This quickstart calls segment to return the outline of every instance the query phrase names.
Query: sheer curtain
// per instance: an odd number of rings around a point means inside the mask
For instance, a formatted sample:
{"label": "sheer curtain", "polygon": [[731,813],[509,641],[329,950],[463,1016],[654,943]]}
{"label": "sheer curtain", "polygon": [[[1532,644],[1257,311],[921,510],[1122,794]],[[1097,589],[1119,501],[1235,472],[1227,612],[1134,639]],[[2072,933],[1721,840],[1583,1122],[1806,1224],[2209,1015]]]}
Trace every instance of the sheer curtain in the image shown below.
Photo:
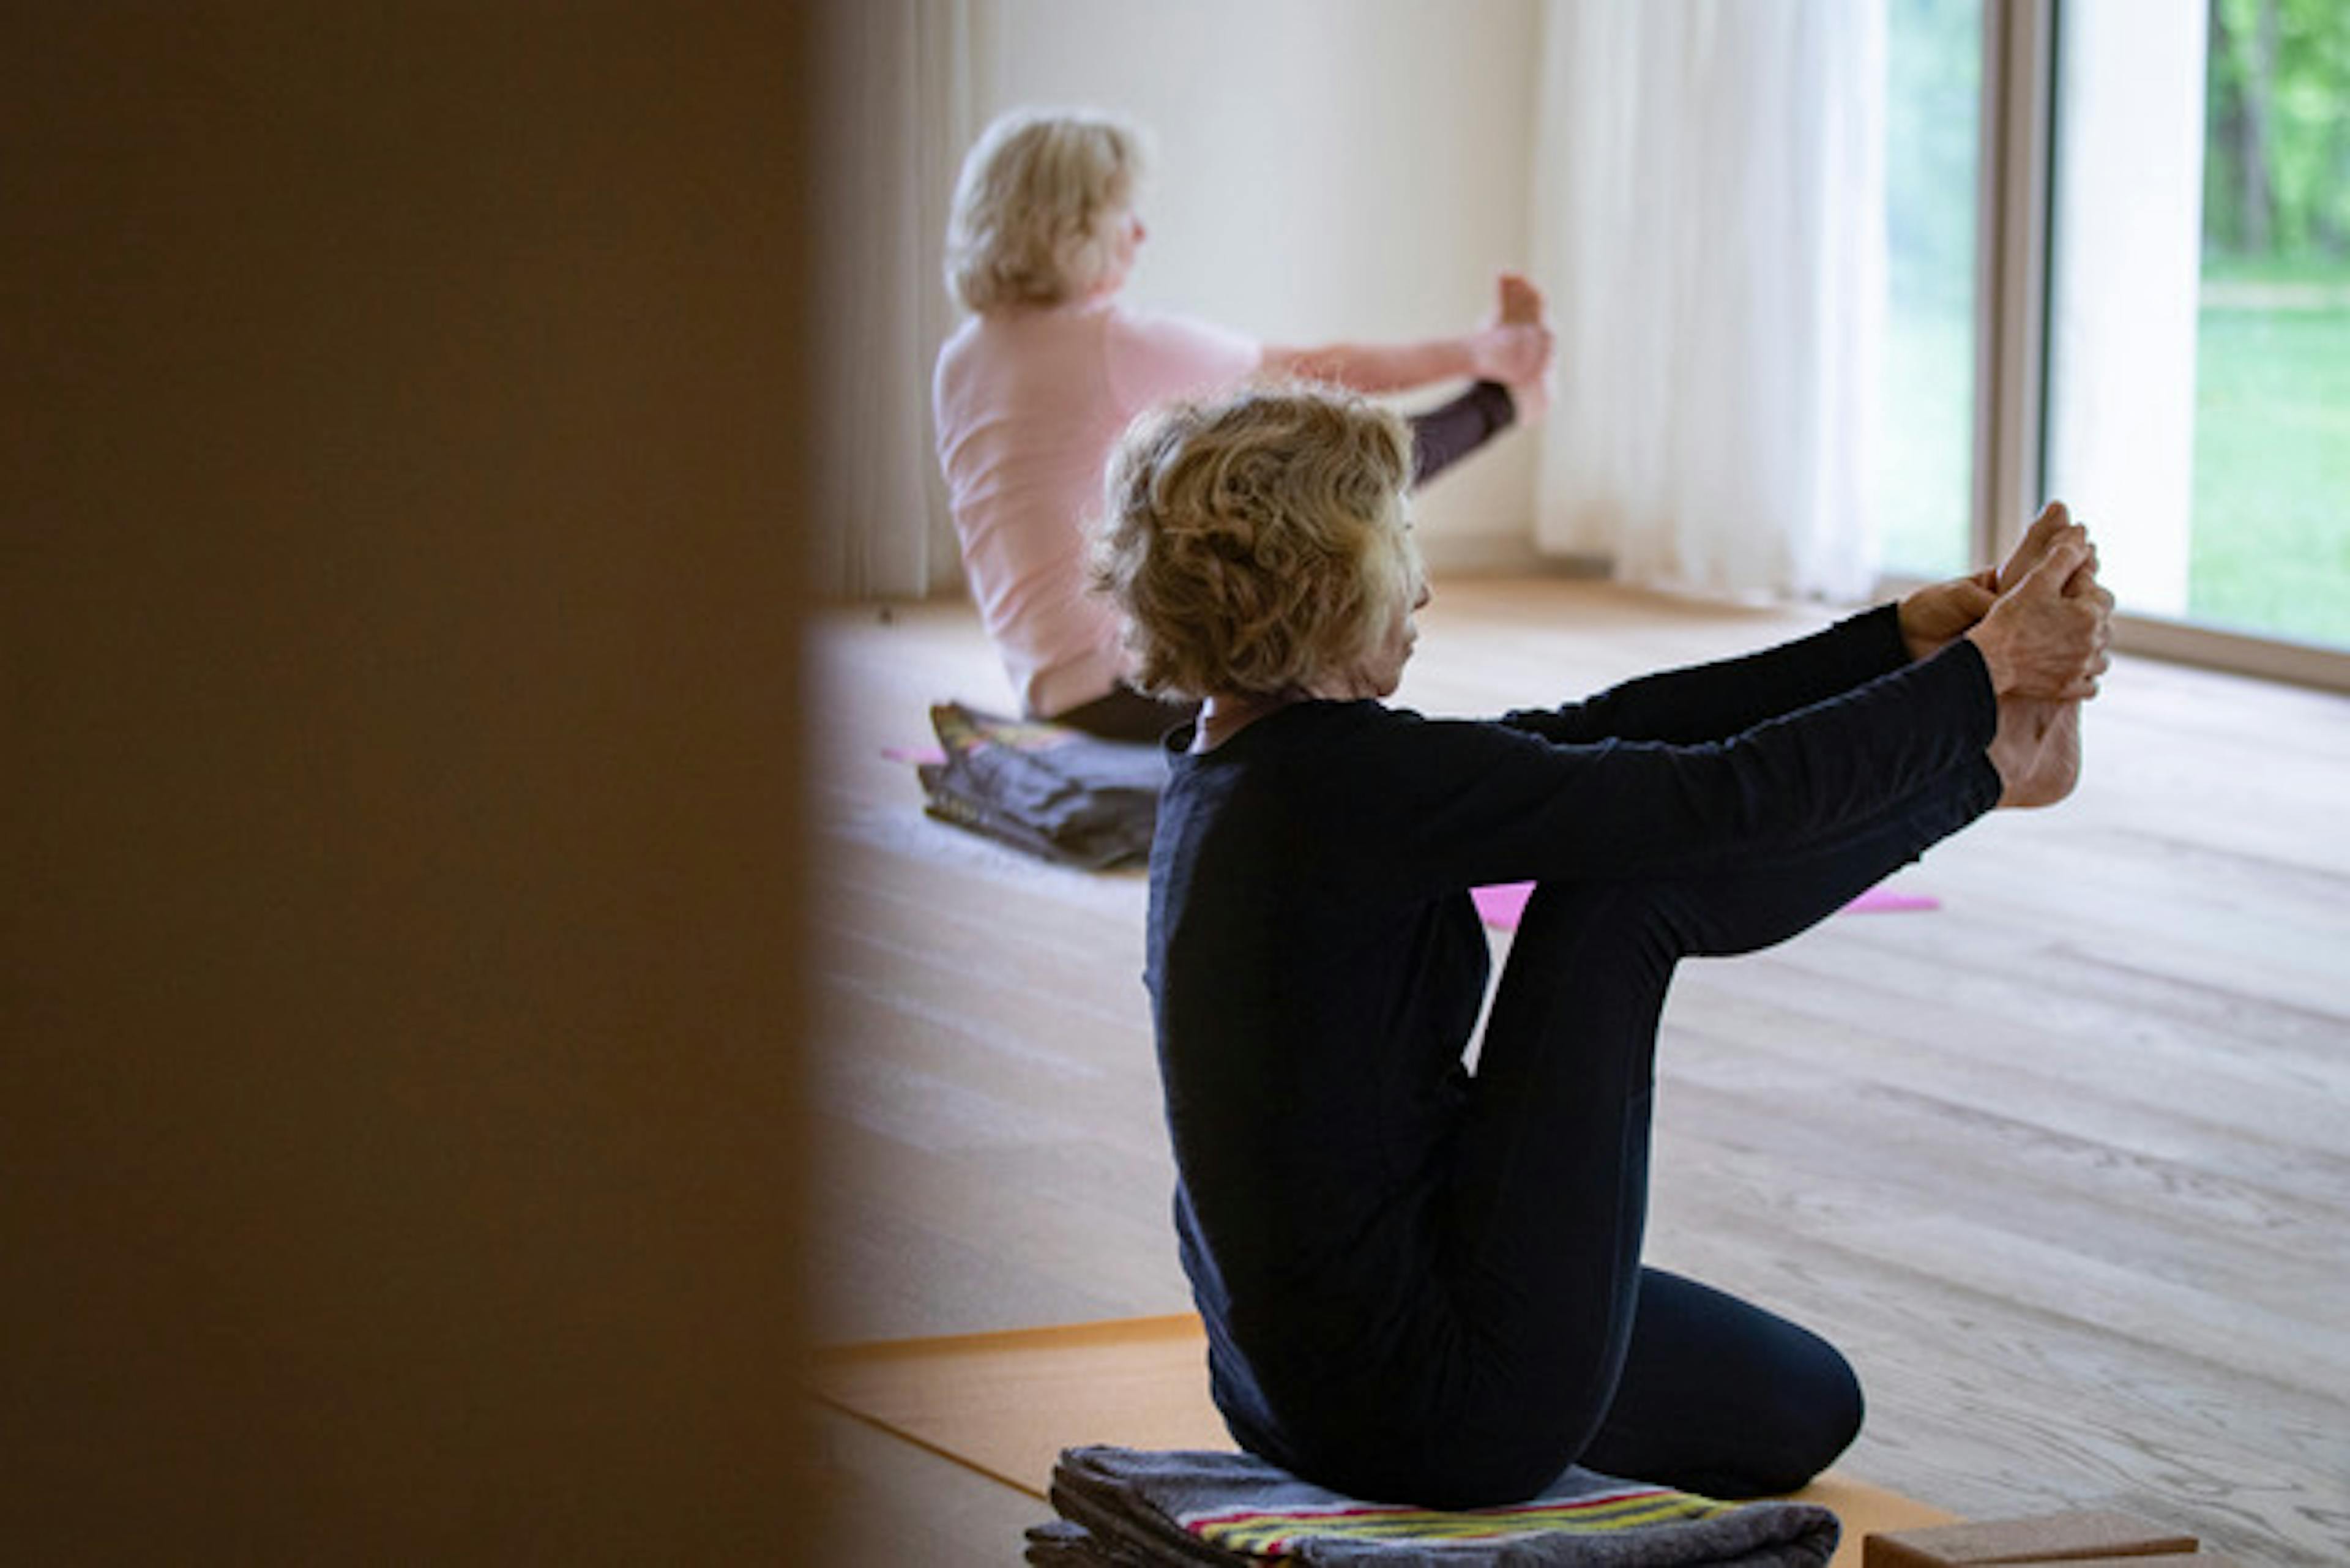
{"label": "sheer curtain", "polygon": [[983,123],[994,67],[998,0],[860,0],[827,8],[824,125],[829,129],[818,165],[819,209],[827,226],[819,248],[820,367],[816,538],[811,553],[811,584],[825,597],[920,596],[961,583],[960,557],[933,451],[929,394],[935,355],[957,320],[941,277],[943,238],[959,160]]}
{"label": "sheer curtain", "polygon": [[1544,17],[1532,257],[1554,300],[1560,370],[1537,480],[1536,545],[1547,553],[1610,556],[1623,579],[1707,596],[1858,597],[1875,578],[1870,466],[1884,291],[1884,19],[1882,0],[1550,0]]}

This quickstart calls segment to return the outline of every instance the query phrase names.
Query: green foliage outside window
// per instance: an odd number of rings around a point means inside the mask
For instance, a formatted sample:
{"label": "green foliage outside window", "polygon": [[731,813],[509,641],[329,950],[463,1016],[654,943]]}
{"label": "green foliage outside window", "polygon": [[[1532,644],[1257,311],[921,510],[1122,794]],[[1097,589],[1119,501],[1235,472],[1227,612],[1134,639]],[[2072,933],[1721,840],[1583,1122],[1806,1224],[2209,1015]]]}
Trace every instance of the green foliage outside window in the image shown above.
{"label": "green foliage outside window", "polygon": [[2314,641],[2350,646],[2350,6],[2340,0],[2211,0],[2209,26],[2204,216],[2189,614],[2198,619]]}
{"label": "green foliage outside window", "polygon": [[2205,239],[2212,257],[2247,262],[2350,261],[2350,6],[2340,0],[2210,0],[2207,107],[2210,133],[2205,170]]}

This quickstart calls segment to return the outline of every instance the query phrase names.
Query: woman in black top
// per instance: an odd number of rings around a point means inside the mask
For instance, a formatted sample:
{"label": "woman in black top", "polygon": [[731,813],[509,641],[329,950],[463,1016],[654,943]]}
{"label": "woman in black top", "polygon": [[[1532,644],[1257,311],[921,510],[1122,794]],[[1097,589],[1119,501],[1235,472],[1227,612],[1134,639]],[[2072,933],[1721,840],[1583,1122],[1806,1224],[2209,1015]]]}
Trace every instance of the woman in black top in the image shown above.
{"label": "woman in black top", "polygon": [[[1805,1330],[1694,1282],[1641,1266],[1652,1057],[1667,984],[1682,956],[1750,951],[1799,932],[1994,805],[2044,805],[2070,792],[2078,767],[2077,710],[2103,670],[2109,608],[2085,533],[2052,506],[2005,569],[1938,586],[1765,653],[1639,680],[1579,704],[1461,722],[1388,708],[1428,597],[1404,516],[1410,441],[1394,415],[1336,389],[1290,387],[1172,408],[1131,432],[1114,462],[1096,575],[1122,607],[1144,689],[1202,699],[1198,724],[1175,732],[1152,861],[1147,971],[1178,1173],[1181,1255],[1209,1331],[1214,1397],[1241,1444],[1304,1477],[1356,1495],[1458,1508],[1529,1497],[1569,1463],[1731,1497],[1800,1487],[1857,1433],[1860,1391],[1842,1355]],[[1468,888],[1536,880],[1471,1071],[1463,1064],[1487,977],[1487,949]]]}

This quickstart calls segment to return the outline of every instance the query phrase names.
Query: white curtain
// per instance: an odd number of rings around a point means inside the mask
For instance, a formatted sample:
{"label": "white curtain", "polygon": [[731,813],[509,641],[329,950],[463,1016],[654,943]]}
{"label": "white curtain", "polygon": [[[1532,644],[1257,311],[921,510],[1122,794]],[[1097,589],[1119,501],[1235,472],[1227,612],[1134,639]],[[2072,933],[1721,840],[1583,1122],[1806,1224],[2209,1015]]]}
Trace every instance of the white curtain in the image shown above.
{"label": "white curtain", "polygon": [[1559,379],[1538,475],[1536,540],[1546,553],[1610,556],[1624,579],[1705,596],[1859,597],[1873,586],[1873,431],[1884,279],[1884,0],[1547,0],[1533,209],[1535,275],[1549,285],[1558,332]]}
{"label": "white curtain", "polygon": [[859,0],[826,7],[825,145],[816,161],[824,232],[819,244],[818,472],[813,475],[819,533],[811,554],[811,580],[819,593],[835,597],[924,595],[961,584],[960,558],[933,446],[929,389],[937,352],[957,320],[941,276],[944,232],[960,157],[982,127],[993,69],[996,0]]}

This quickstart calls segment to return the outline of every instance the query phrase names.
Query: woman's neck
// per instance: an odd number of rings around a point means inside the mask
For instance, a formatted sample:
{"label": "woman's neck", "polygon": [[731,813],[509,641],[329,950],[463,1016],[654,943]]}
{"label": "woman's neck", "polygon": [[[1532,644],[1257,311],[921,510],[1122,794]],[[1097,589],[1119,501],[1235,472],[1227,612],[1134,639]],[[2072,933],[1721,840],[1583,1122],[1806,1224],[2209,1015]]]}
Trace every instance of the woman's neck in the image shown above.
{"label": "woman's neck", "polygon": [[1189,750],[1195,754],[1212,751],[1260,718],[1305,699],[1310,694],[1300,691],[1283,693],[1236,693],[1209,694],[1202,701]]}
{"label": "woman's neck", "polygon": [[1199,706],[1199,721],[1191,728],[1191,753],[1211,753],[1270,712],[1275,712],[1305,696],[1301,691],[1270,694],[1263,691],[1226,691],[1207,694]]}

